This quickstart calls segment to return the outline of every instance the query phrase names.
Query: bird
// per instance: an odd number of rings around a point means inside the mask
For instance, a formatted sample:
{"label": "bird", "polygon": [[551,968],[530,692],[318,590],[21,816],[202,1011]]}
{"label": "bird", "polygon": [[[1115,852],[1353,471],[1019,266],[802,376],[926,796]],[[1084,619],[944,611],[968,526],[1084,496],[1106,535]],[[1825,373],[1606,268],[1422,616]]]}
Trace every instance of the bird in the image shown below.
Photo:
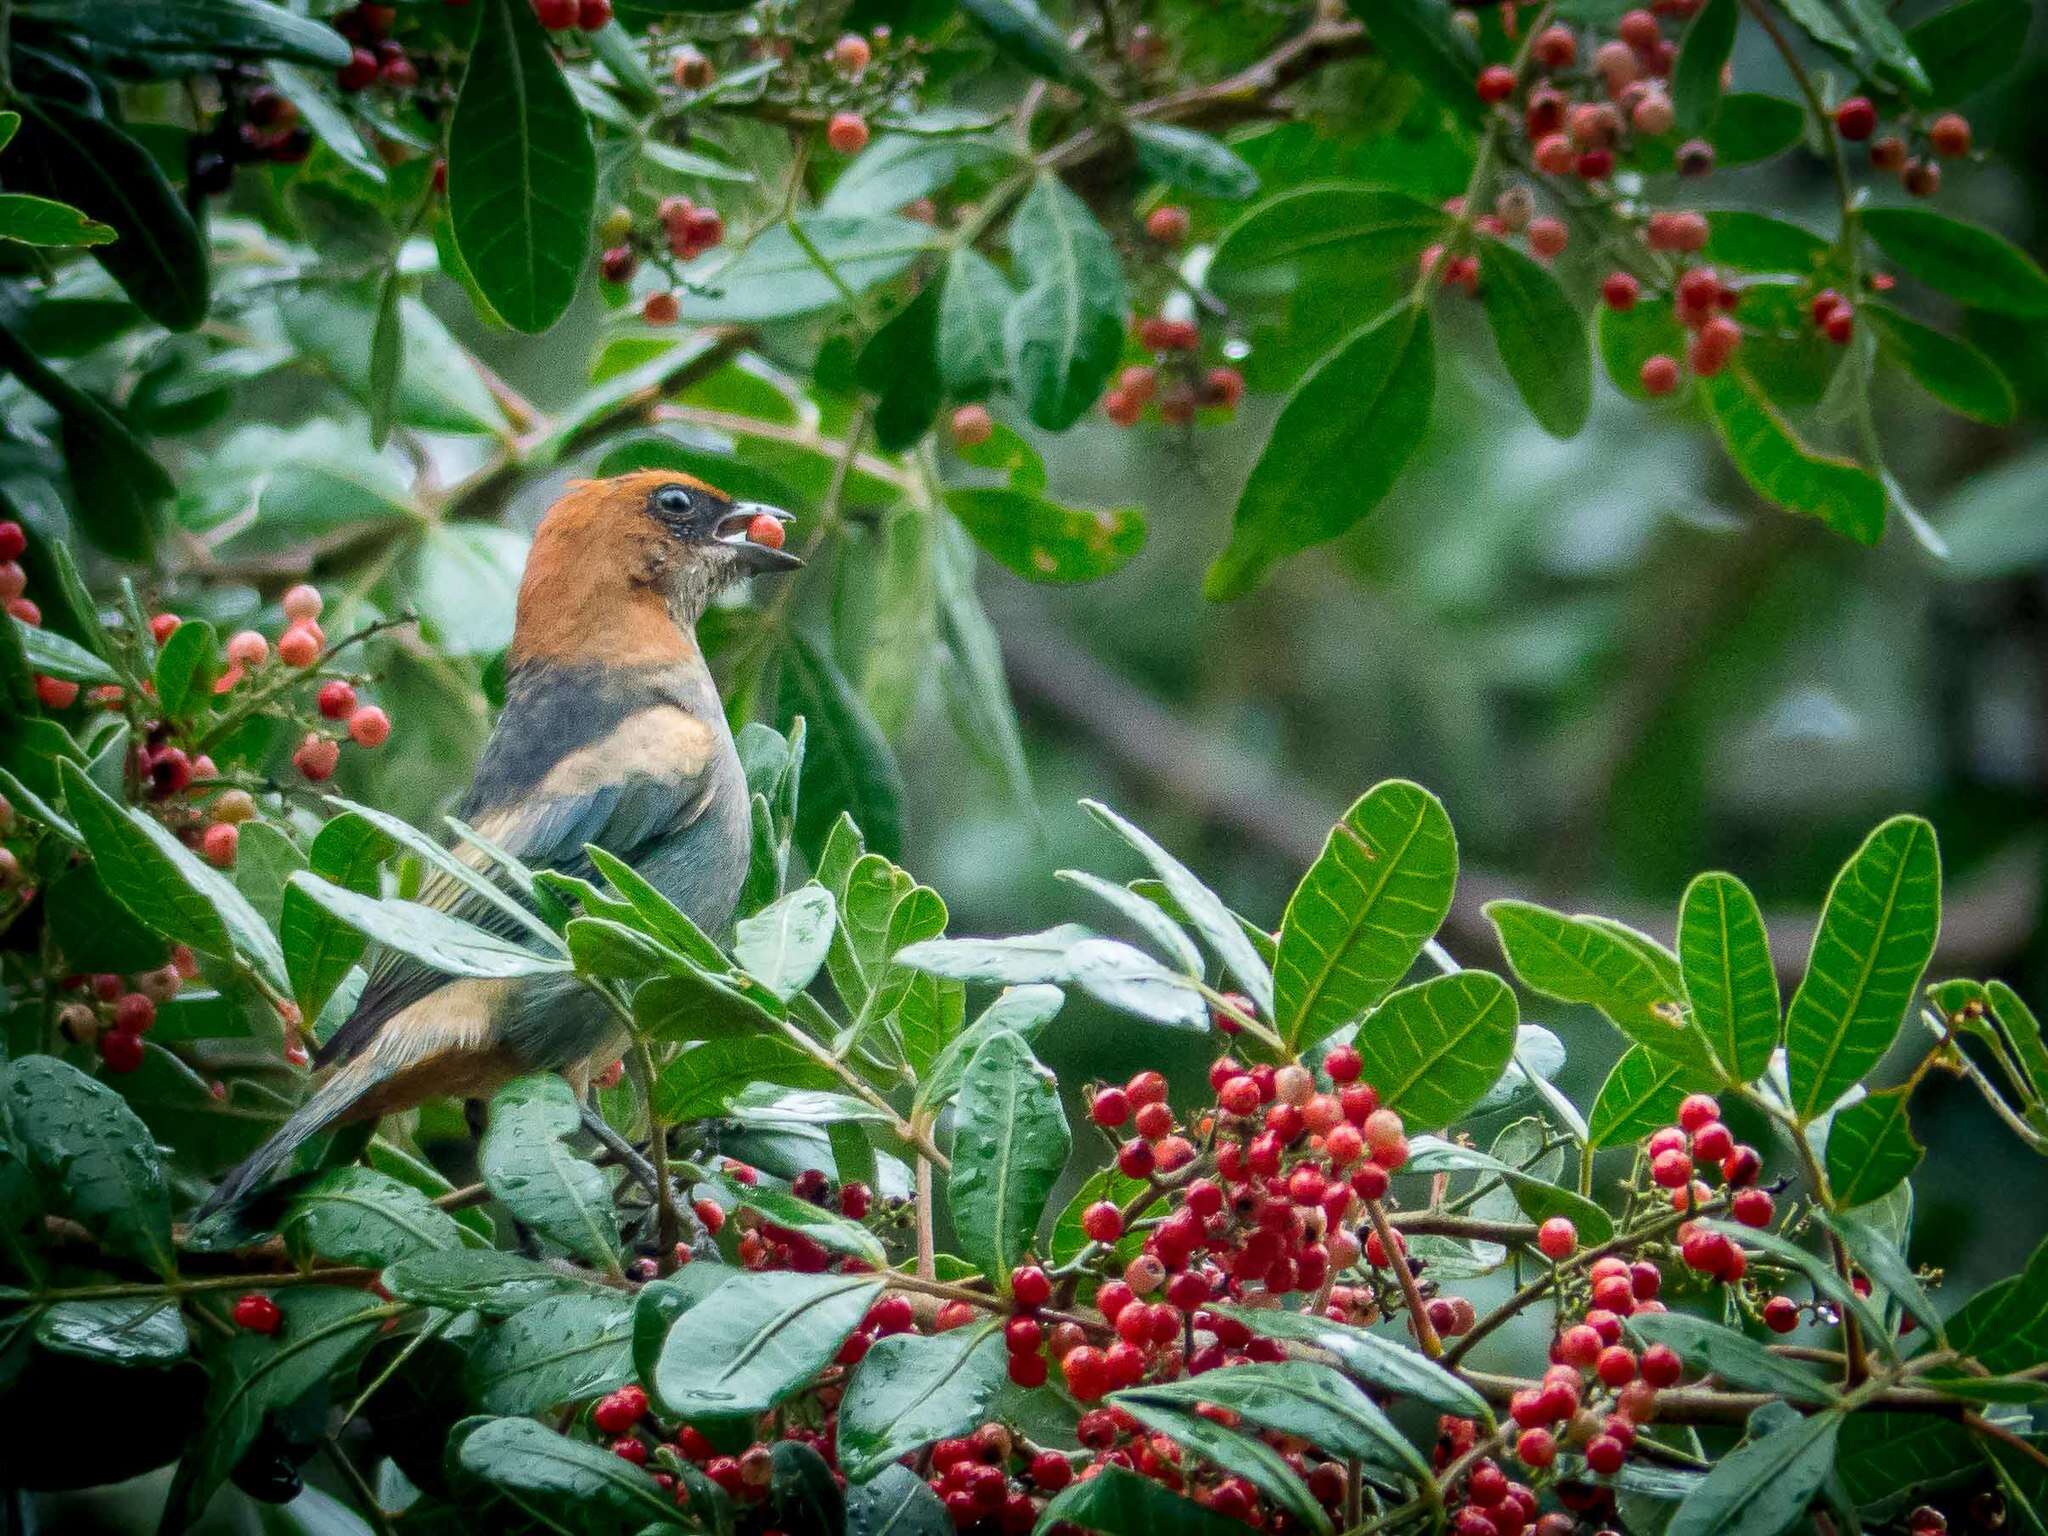
{"label": "bird", "polygon": [[[750,857],[750,797],[723,707],[694,631],[712,597],[748,575],[799,569],[800,557],[752,534],[767,517],[778,532],[790,513],[734,498],[685,473],[649,470],[571,483],[539,522],[525,563],[506,663],[505,701],[457,814],[465,825],[530,867],[592,877],[586,845],[595,845],[630,865],[707,932],[719,933],[733,917]],[[450,977],[390,950],[374,963],[351,1014],[318,1050],[313,1065],[327,1075],[264,1145],[220,1181],[193,1219],[241,1205],[309,1136],[332,1127],[394,1113],[443,1094],[483,1100],[517,1075],[548,1069],[585,1082],[594,1063],[617,1058],[625,1039],[602,1002],[567,974],[491,979]],[[419,900],[508,939],[521,937],[513,917],[442,871],[423,884]],[[483,857],[466,843],[456,856],[477,864]]]}

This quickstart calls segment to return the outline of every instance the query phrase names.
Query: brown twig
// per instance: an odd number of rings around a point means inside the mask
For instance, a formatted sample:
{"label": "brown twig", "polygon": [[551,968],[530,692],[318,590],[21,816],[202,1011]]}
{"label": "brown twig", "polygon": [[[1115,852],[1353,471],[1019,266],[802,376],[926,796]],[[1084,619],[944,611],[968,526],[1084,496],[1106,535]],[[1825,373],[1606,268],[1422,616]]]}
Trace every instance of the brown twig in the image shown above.
{"label": "brown twig", "polygon": [[1418,1346],[1432,1361],[1444,1355],[1442,1341],[1429,1317],[1411,1268],[1380,1201],[1366,1201],[1367,1214],[1403,1294]]}

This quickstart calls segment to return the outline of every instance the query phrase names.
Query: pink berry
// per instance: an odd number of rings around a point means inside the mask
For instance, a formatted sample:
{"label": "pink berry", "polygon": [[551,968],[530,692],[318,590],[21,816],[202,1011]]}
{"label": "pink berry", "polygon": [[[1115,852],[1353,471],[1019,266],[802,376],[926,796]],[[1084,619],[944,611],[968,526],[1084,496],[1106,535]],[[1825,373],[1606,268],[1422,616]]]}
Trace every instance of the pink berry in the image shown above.
{"label": "pink berry", "polygon": [[833,115],[827,126],[827,141],[831,148],[840,154],[853,155],[863,149],[869,141],[870,131],[865,119],[855,112],[843,111]]}

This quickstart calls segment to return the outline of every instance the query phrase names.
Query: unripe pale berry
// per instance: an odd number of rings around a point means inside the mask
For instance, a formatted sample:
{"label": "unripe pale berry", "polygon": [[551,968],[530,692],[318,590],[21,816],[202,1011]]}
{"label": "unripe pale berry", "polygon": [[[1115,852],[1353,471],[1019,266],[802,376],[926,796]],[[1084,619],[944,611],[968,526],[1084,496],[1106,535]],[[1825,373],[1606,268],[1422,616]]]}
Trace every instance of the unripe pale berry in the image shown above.
{"label": "unripe pale berry", "polygon": [[232,635],[225,648],[225,655],[231,664],[242,667],[253,667],[262,665],[269,656],[269,643],[261,633],[253,630],[245,630]]}
{"label": "unripe pale berry", "polygon": [[832,149],[842,154],[850,155],[858,153],[869,142],[869,128],[863,117],[856,113],[843,111],[833,115],[827,126],[827,141]]}
{"label": "unripe pale berry", "polygon": [[1928,129],[1929,142],[1935,153],[1944,158],[1958,158],[1968,154],[1972,146],[1972,131],[1969,122],[1959,114],[1947,113],[1935,119]]}
{"label": "unripe pale berry", "polygon": [[370,705],[359,708],[349,717],[347,729],[352,740],[359,746],[370,748],[381,746],[390,736],[391,724],[386,712],[377,706]]}
{"label": "unripe pale berry", "polygon": [[288,621],[295,622],[317,620],[323,611],[324,600],[318,589],[309,584],[301,583],[290,588],[282,597],[282,609]]}
{"label": "unripe pale berry", "polygon": [[319,658],[321,647],[312,630],[303,625],[295,625],[286,630],[278,644],[278,656],[283,663],[294,668],[302,668],[312,664]]}
{"label": "unripe pale berry", "polygon": [[1533,254],[1543,258],[1551,258],[1562,252],[1568,243],[1568,230],[1561,220],[1547,216],[1534,219],[1528,224],[1527,237],[1530,250]]}
{"label": "unripe pale berry", "polygon": [[959,447],[973,447],[987,441],[992,434],[993,422],[988,409],[978,404],[969,404],[957,408],[951,415],[950,430],[953,441]]}
{"label": "unripe pale berry", "polygon": [[839,38],[833,46],[830,57],[834,67],[844,74],[856,75],[865,70],[871,61],[872,51],[869,42],[859,35],[850,33]]}
{"label": "unripe pale berry", "polygon": [[1145,226],[1148,237],[1163,245],[1178,246],[1186,240],[1190,227],[1190,216],[1186,208],[1178,205],[1161,205],[1146,217]]}

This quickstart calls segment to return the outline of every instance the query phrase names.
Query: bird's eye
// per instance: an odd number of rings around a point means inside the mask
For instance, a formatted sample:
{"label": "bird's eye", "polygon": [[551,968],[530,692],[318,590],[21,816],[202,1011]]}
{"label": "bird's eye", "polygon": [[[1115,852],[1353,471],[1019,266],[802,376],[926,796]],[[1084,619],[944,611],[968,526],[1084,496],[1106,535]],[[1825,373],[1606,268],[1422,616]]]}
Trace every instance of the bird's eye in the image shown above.
{"label": "bird's eye", "polygon": [[664,513],[679,517],[689,514],[693,506],[692,494],[684,487],[672,485],[659,490],[655,498],[657,507]]}

